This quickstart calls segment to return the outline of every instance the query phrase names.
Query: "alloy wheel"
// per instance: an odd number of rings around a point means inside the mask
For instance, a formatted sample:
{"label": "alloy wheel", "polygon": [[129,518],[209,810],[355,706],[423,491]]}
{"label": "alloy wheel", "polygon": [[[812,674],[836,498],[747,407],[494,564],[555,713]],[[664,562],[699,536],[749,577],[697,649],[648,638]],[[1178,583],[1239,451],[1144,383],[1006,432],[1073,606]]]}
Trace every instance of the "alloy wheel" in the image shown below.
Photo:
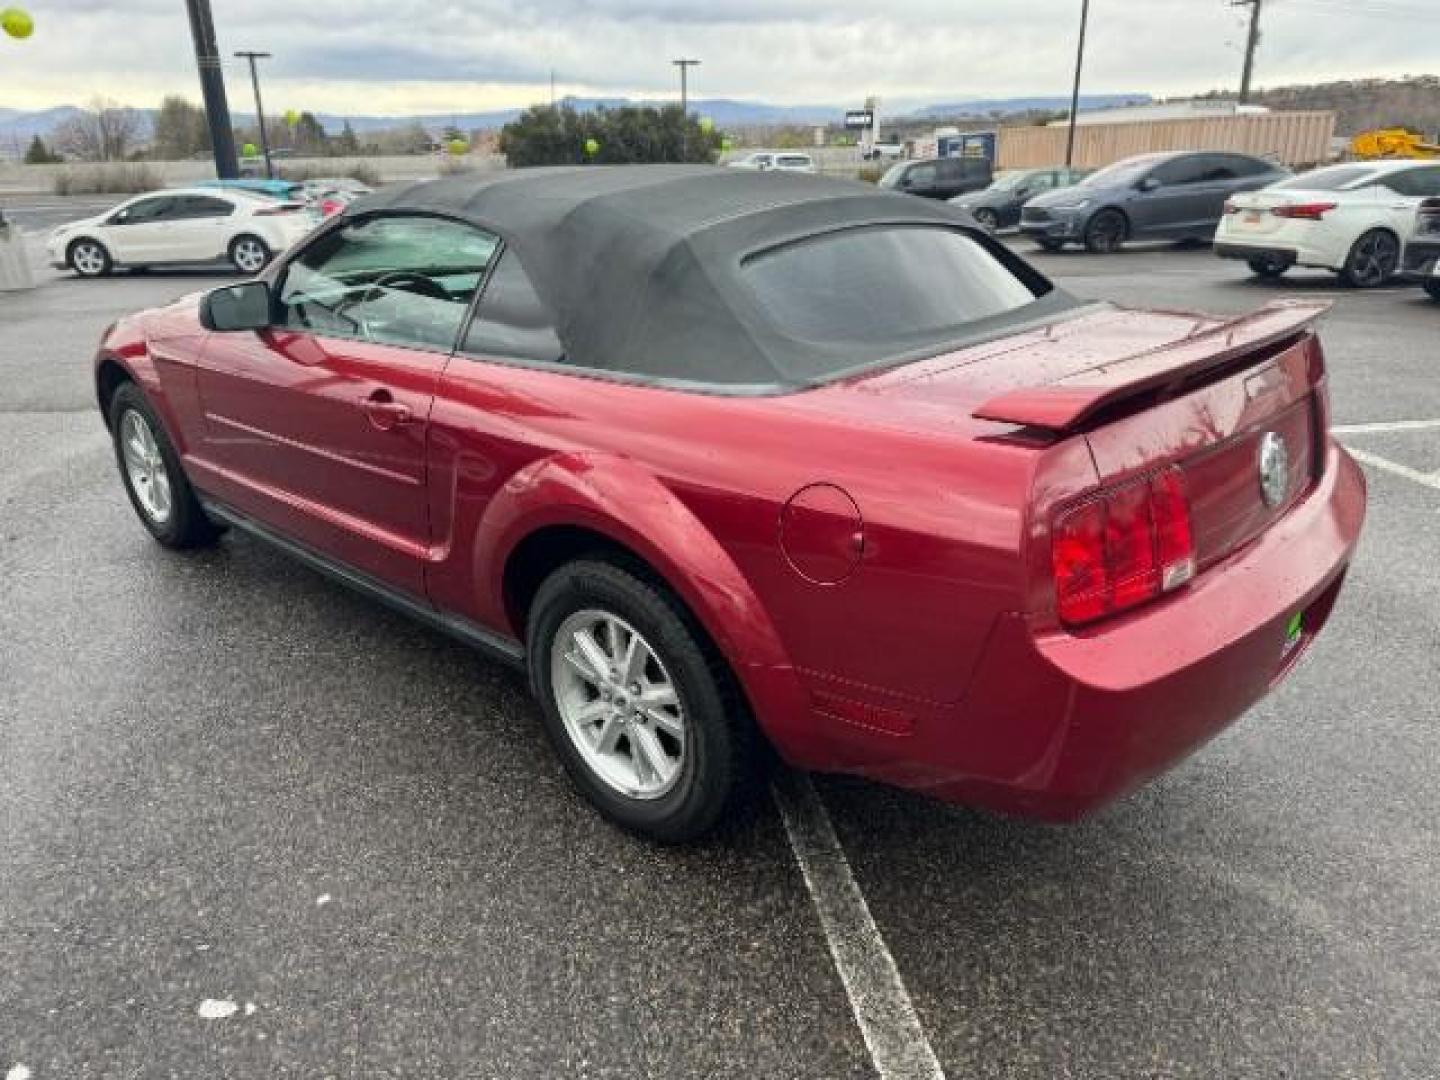
{"label": "alloy wheel", "polygon": [[672,790],[682,775],[687,748],[687,722],[677,687],[654,648],[630,623],[610,612],[588,608],[569,615],[556,630],[551,651],[551,689],[564,728],[587,768],[610,788],[634,800],[655,800]]}
{"label": "alloy wheel", "polygon": [[995,232],[998,228],[998,218],[995,211],[983,208],[975,211],[973,215],[977,222],[983,228],[989,232]]}
{"label": "alloy wheel", "polygon": [[1374,231],[1363,236],[1357,243],[1351,255],[1347,268],[1349,277],[1353,284],[1362,287],[1373,287],[1383,284],[1393,276],[1399,264],[1399,245],[1388,232]]}
{"label": "alloy wheel", "polygon": [[169,473],[157,441],[145,417],[135,410],[124,412],[120,427],[120,441],[127,477],[137,500],[146,516],[156,525],[164,525],[170,518],[173,507],[173,493]]}
{"label": "alloy wheel", "polygon": [[105,252],[96,244],[87,242],[75,245],[71,254],[71,263],[75,270],[83,276],[98,276],[106,270],[107,257]]}
{"label": "alloy wheel", "polygon": [[268,258],[268,252],[260,241],[250,238],[243,238],[235,243],[232,252],[232,258],[237,268],[246,274],[254,274],[263,269]]}

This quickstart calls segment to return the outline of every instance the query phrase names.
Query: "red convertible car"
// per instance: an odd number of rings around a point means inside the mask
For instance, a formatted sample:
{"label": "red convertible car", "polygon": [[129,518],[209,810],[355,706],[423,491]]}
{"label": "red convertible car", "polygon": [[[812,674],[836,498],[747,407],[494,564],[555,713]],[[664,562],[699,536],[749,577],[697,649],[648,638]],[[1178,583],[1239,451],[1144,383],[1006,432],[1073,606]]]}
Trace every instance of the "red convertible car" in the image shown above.
{"label": "red convertible car", "polygon": [[237,526],[419,618],[525,667],[555,748],[579,788],[615,822],[670,841],[703,833],[754,785],[766,744],[799,768],[854,773],[983,808],[1059,821],[1089,813],[1166,769],[1238,717],[1291,669],[1329,617],[1363,523],[1363,476],[1328,433],[1327,377],[1312,304],[1278,303],[1236,320],[1081,302],[1065,294],[952,207],[813,176],[663,166],[519,171],[422,183],[359,200],[254,279],[125,319],[107,333],[97,358],[96,385],[126,488],[143,525],[165,546],[189,548]]}

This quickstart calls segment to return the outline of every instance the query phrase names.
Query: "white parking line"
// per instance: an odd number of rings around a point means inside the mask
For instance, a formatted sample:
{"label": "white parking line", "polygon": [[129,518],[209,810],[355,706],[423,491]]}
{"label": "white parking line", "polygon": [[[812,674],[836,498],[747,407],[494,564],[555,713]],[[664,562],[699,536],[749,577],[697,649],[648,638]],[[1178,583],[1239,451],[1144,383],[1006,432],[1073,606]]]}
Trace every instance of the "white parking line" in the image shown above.
{"label": "white parking line", "polygon": [[1338,435],[1357,435],[1440,429],[1440,419],[1366,423],[1349,425],[1337,425],[1332,427],[1332,432]]}
{"label": "white parking line", "polygon": [[830,951],[863,1038],[881,1080],[944,1080],[945,1074],[929,1042],[891,954],[873,918],[836,835],[830,817],[807,775],[785,769],[774,781],[771,789],[793,850],[815,907]]}
{"label": "white parking line", "polygon": [[1440,474],[1428,474],[1369,452],[1360,450],[1352,446],[1347,446],[1348,452],[1357,460],[1364,464],[1387,471],[1432,489],[1440,490]]}

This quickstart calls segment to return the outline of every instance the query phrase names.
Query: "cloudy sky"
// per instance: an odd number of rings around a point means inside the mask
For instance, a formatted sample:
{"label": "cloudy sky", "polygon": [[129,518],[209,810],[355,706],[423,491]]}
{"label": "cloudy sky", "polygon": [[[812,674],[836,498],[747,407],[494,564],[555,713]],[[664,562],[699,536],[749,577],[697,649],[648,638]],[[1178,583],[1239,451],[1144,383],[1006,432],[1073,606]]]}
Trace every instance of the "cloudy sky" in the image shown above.
{"label": "cloudy sky", "polygon": [[[728,97],[790,104],[853,103],[870,93],[896,105],[1068,92],[1079,0],[361,0],[212,0],[222,53],[258,48],[276,54],[266,71],[267,107],[370,115],[485,110],[547,99],[552,68],[561,94],[655,96],[674,92],[673,56],[700,57],[691,92],[698,97]],[[166,92],[199,97],[183,0],[22,0],[36,20],[35,35],[23,43],[0,35],[0,107],[29,109],[105,96],[138,106],[155,105]],[[1440,0],[1265,0],[1265,34],[1257,76],[1262,85],[1374,75],[1418,74],[1440,70]],[[1225,0],[1093,0],[1086,90],[1177,95],[1237,84],[1244,38],[1244,13]],[[227,62],[231,99],[240,110],[250,105],[242,70]]]}

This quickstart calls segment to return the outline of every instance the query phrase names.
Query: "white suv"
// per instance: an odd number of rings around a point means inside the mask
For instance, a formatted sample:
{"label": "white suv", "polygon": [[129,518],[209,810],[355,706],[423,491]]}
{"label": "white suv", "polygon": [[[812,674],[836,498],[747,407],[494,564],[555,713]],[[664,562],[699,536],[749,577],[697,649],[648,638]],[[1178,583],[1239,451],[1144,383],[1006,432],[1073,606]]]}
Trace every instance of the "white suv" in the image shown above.
{"label": "white suv", "polygon": [[817,171],[813,160],[809,154],[790,152],[775,152],[764,151],[753,153],[742,159],[730,163],[731,167],[763,171],[787,171],[813,173]]}
{"label": "white suv", "polygon": [[116,268],[230,262],[242,274],[255,275],[277,254],[307,235],[314,225],[314,217],[303,203],[280,200],[246,192],[208,188],[191,188],[148,193],[128,200],[101,214],[60,226],[51,233],[47,243],[49,261],[57,268],[69,268],[83,277],[104,276]]}

